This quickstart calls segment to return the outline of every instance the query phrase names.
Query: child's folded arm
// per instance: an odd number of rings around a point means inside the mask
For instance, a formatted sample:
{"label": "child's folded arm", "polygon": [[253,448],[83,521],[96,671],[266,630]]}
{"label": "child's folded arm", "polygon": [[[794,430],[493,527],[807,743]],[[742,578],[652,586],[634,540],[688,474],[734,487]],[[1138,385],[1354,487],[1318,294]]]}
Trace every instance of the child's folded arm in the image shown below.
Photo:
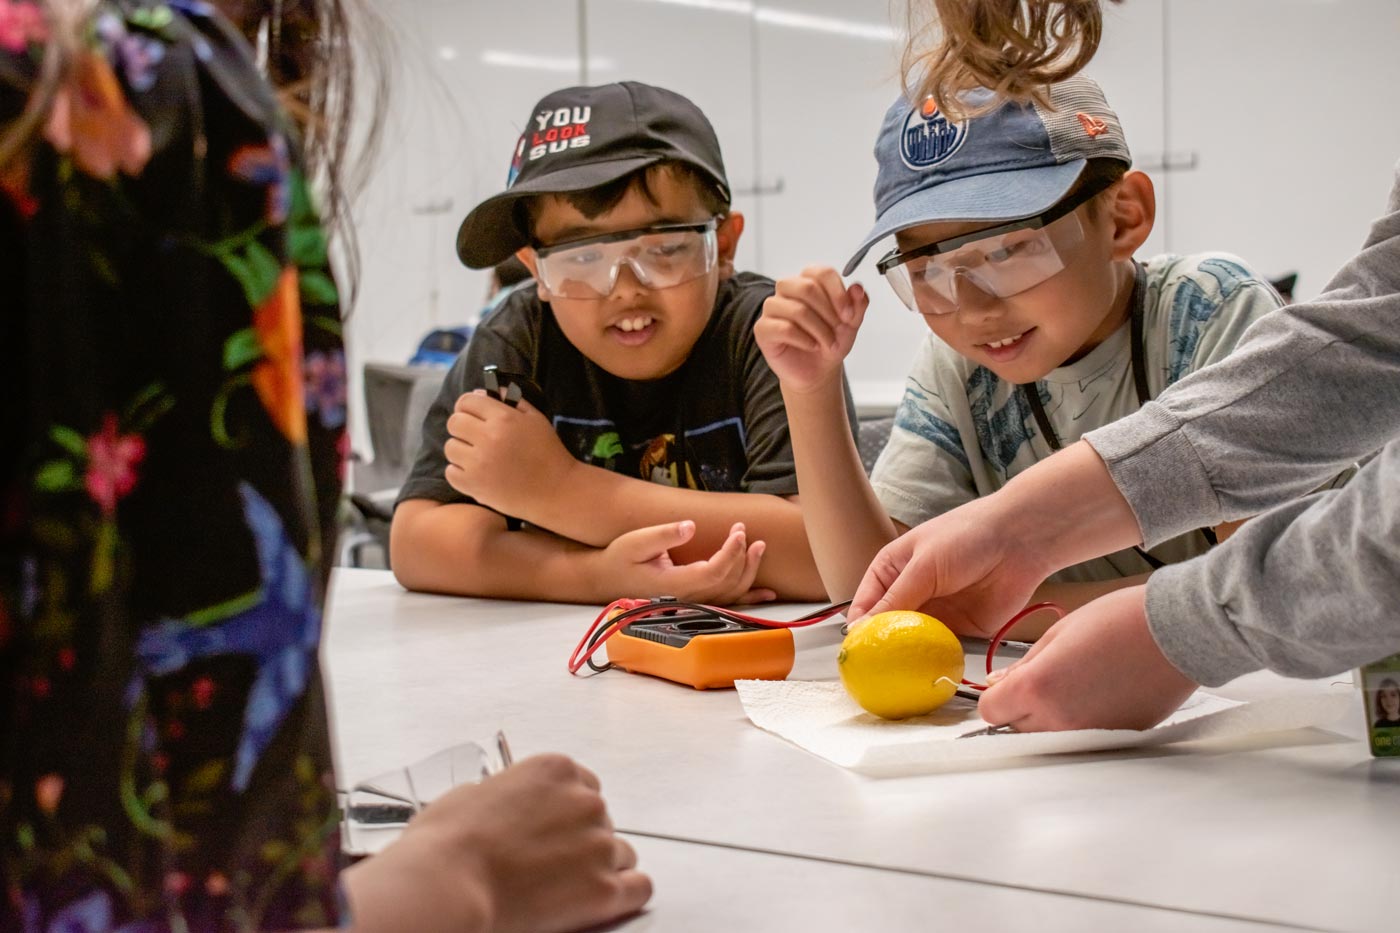
{"label": "child's folded arm", "polygon": [[477,597],[592,602],[603,601],[599,587],[588,571],[589,559],[596,548],[534,530],[507,531],[505,518],[483,507],[468,503],[443,503],[427,499],[407,499],[398,505],[391,528],[391,564],[397,580],[408,589]]}
{"label": "child's folded arm", "polygon": [[595,603],[605,603],[620,597],[666,595],[692,601],[731,604],[770,600],[775,594],[756,580],[764,548],[749,544],[743,535],[731,533],[716,546],[686,559],[672,559],[669,552],[680,550],[696,531],[691,522],[670,522],[631,530],[596,548],[532,526],[510,532],[503,517],[475,504],[408,498],[398,506],[391,534],[392,565],[398,581],[408,589],[489,598]]}
{"label": "child's folded arm", "polygon": [[765,541],[766,547],[754,586],[774,590],[779,599],[821,601],[826,595],[807,544],[800,505],[785,497],[765,494],[711,492],[676,488],[625,476],[575,460],[568,476],[539,493],[520,517],[556,533],[596,547],[605,546],[621,535],[645,527],[686,520],[696,523],[694,538],[671,551],[677,564],[706,559],[723,545],[733,523],[744,523],[748,542]]}

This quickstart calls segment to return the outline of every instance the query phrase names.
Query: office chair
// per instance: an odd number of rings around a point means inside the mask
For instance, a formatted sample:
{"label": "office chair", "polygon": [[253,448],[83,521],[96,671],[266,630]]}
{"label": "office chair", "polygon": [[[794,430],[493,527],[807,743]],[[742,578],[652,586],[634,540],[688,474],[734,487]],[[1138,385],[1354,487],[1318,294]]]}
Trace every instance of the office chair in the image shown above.
{"label": "office chair", "polygon": [[341,563],[348,566],[367,567],[367,550],[374,547],[383,554],[382,564],[387,568],[389,530],[393,508],[400,487],[408,475],[420,447],[423,421],[440,390],[446,371],[439,367],[408,366],[389,363],[367,362],[363,370],[365,403],[373,461],[356,469],[356,490],[345,497],[354,509],[355,519],[342,537]]}

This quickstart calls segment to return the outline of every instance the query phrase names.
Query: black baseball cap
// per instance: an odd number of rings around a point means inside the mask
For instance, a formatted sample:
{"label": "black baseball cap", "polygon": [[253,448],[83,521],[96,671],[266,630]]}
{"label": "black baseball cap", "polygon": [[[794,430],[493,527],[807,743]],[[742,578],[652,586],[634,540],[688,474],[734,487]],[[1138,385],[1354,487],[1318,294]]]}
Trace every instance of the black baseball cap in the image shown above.
{"label": "black baseball cap", "polygon": [[717,137],[708,119],[692,101],[672,91],[636,82],[622,82],[598,86],[566,88],[547,95],[536,104],[516,145],[505,191],[482,202],[468,214],[458,230],[457,249],[460,260],[471,269],[493,266],[530,242],[529,232],[517,223],[515,205],[520,199],[541,194],[561,194],[599,187],[662,160],[689,163],[715,184],[727,203],[731,196]]}

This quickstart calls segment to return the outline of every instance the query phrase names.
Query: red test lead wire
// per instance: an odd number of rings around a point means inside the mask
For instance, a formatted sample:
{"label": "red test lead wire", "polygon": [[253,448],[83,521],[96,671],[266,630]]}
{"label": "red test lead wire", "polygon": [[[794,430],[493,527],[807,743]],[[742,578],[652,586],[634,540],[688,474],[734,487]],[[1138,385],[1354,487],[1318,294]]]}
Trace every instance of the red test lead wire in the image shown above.
{"label": "red test lead wire", "polygon": [[619,599],[611,603],[602,610],[571,654],[568,663],[568,672],[576,674],[596,649],[621,626],[615,626],[613,630],[606,633],[584,654],[585,647],[594,633],[612,612],[625,613],[650,605],[654,601],[646,599]]}
{"label": "red test lead wire", "polygon": [[812,625],[834,616],[849,606],[849,601],[831,605],[790,621],[773,620],[712,606],[681,601],[666,597],[654,599],[620,599],[610,604],[602,610],[573,651],[568,662],[569,673],[576,674],[605,642],[629,623],[653,616],[667,614],[682,610],[705,612],[720,618],[771,628],[794,628]]}
{"label": "red test lead wire", "polygon": [[[577,674],[605,642],[631,622],[657,615],[662,615],[681,610],[708,612],[718,617],[771,628],[790,628],[804,627],[826,620],[849,606],[849,601],[835,604],[790,621],[773,620],[734,611],[662,597],[654,599],[618,599],[601,611],[571,654],[568,664],[570,674]],[[1025,618],[1041,610],[1055,611],[1058,620],[1066,614],[1063,608],[1054,603],[1042,602],[1026,607],[1000,628],[990,639],[985,661],[987,674],[992,672],[995,655],[1009,631]],[[963,679],[962,684],[975,690],[985,690],[990,686]],[[606,622],[606,628],[599,630]]]}
{"label": "red test lead wire", "polygon": [[[1057,621],[1065,616],[1066,611],[1056,603],[1042,602],[1027,607],[1018,613],[995,633],[989,643],[985,661],[987,674],[990,675],[994,669],[993,664],[996,653],[1008,632],[1024,619],[1030,615],[1042,610],[1050,610],[1055,612]],[[962,684],[976,690],[985,690],[991,685],[975,683],[963,678]]]}

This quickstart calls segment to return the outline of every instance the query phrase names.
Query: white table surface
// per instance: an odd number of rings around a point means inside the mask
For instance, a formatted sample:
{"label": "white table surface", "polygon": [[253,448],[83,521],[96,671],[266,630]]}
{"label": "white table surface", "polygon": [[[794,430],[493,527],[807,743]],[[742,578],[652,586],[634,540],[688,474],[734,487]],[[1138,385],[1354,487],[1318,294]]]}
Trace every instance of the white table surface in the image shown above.
{"label": "white table surface", "polygon": [[[1224,745],[1029,760],[1017,766],[899,779],[866,779],[817,758],[749,724],[733,691],[700,691],[618,671],[584,679],[567,674],[566,658],[597,612],[596,607],[472,600],[405,593],[386,572],[341,570],[333,582],[325,655],[341,780],[347,783],[424,757],[448,745],[506,730],[517,756],[555,750],[577,757],[600,775],[616,824],[625,830],[796,856],[917,873],[950,883],[974,884],[980,898],[993,885],[1101,899],[1123,904],[1326,929],[1394,929],[1400,867],[1400,761],[1373,761],[1361,740],[1313,729]],[[797,678],[834,678],[835,622],[797,632]],[[1244,698],[1274,691],[1326,688],[1256,674],[1235,684],[1233,695]]]}
{"label": "white table surface", "polygon": [[1041,932],[1130,931],[1137,933],[1258,933],[1275,925],[968,882],[692,843],[631,836],[642,866],[653,878],[655,895],[644,913],[615,927],[627,933],[715,933],[719,931],[839,931],[845,933],[876,931],[997,931],[1034,929]]}

